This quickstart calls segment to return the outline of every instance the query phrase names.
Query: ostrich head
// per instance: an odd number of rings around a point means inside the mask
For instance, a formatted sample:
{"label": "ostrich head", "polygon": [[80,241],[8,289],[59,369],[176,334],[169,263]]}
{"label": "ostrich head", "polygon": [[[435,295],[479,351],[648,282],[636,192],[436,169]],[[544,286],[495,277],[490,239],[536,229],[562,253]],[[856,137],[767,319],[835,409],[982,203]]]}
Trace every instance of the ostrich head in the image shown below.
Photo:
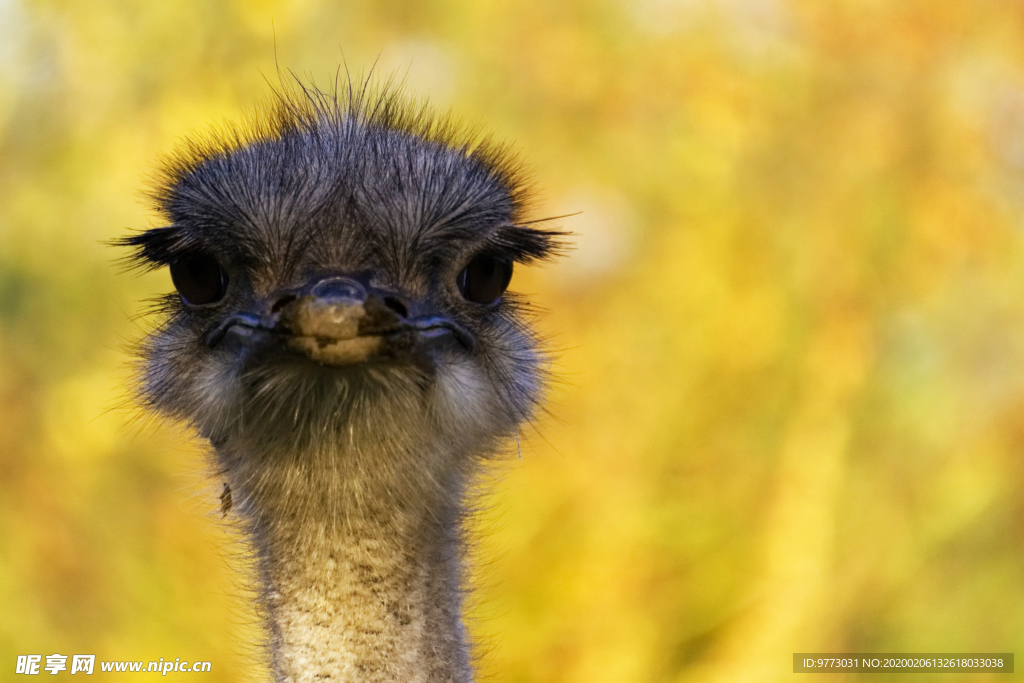
{"label": "ostrich head", "polygon": [[542,388],[544,360],[527,322],[527,303],[506,290],[515,264],[542,260],[556,250],[560,234],[524,222],[524,186],[508,150],[459,135],[447,122],[405,105],[394,91],[330,93],[299,86],[242,131],[233,130],[188,143],[166,166],[154,196],[165,225],[125,238],[139,264],[169,268],[176,291],[161,299],[162,322],[141,345],[143,401],[160,412],[188,422],[213,445],[214,464],[233,492],[235,512],[251,537],[269,623],[272,663],[279,681],[328,675],[340,680],[469,680],[469,667],[458,614],[461,594],[460,528],[463,494],[477,465],[531,416]]}

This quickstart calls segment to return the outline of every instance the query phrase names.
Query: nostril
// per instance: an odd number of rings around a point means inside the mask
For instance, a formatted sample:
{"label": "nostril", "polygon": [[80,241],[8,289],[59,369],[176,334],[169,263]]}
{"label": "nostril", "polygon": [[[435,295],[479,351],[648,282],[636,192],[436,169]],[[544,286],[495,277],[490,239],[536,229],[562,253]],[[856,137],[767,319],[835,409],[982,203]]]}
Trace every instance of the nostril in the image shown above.
{"label": "nostril", "polygon": [[404,318],[408,316],[408,309],[402,301],[396,297],[392,296],[385,296],[383,299],[385,305],[400,316]]}
{"label": "nostril", "polygon": [[277,313],[281,311],[285,306],[298,298],[293,294],[289,294],[283,296],[276,301],[272,306],[271,313]]}

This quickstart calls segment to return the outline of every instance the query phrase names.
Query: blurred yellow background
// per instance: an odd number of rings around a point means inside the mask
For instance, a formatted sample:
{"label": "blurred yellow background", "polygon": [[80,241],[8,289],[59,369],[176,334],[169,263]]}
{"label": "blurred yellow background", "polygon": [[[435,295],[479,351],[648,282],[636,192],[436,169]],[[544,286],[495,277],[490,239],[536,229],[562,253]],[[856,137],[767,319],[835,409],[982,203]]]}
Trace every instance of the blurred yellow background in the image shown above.
{"label": "blurred yellow background", "polygon": [[[122,403],[129,386],[126,344],[143,333],[142,300],[171,288],[167,274],[122,275],[105,241],[158,223],[141,196],[145,177],[184,134],[239,116],[265,97],[280,65],[326,85],[344,60],[355,75],[400,73],[411,92],[518,145],[542,189],[538,216],[582,212],[559,223],[578,234],[576,252],[558,264],[518,273],[513,283],[549,309],[542,325],[559,354],[550,412],[498,472],[482,518],[471,628],[480,646],[482,679],[515,683],[593,683],[816,680],[792,673],[792,652],[1024,652],[1024,346],[1024,4],[1007,0],[820,0],[449,0],[438,2],[175,0],[156,2],[0,0],[0,670],[7,681],[17,654],[94,653],[101,659],[212,660],[208,681],[254,681],[255,617],[237,577],[231,536],[218,525],[219,482],[205,476],[199,447],[181,428],[138,420]],[[990,680],[992,675],[951,674],[940,680]]]}

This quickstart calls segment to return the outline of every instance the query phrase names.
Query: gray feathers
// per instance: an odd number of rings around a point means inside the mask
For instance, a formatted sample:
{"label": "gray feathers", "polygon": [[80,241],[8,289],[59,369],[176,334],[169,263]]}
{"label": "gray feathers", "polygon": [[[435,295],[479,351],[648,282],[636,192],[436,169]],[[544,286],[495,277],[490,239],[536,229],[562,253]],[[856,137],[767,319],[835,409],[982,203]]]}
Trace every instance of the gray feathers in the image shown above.
{"label": "gray feathers", "polygon": [[[537,229],[524,222],[526,195],[521,170],[508,150],[476,137],[463,137],[448,120],[406,105],[394,89],[361,88],[329,93],[301,86],[276,94],[270,106],[243,126],[189,141],[167,163],[152,194],[166,225],[125,238],[133,264],[143,267],[178,266],[198,254],[219,269],[227,288],[208,304],[190,305],[174,294],[161,300],[162,324],[140,345],[142,401],[164,414],[187,421],[214,445],[214,465],[226,480],[230,510],[248,529],[263,588],[271,655],[278,680],[467,681],[472,676],[461,621],[461,523],[464,495],[478,467],[532,414],[543,388],[546,361],[528,324],[527,303],[510,293],[487,305],[468,300],[457,279],[473,260],[530,263],[556,253],[562,233]],[[335,366],[314,362],[281,347],[281,331],[259,323],[322,277],[357,279],[368,292],[380,292],[403,320],[443,320],[473,343],[435,345],[425,337],[385,344],[381,353],[361,363]],[[262,336],[258,346],[212,343],[209,331],[244,320],[246,334]]]}

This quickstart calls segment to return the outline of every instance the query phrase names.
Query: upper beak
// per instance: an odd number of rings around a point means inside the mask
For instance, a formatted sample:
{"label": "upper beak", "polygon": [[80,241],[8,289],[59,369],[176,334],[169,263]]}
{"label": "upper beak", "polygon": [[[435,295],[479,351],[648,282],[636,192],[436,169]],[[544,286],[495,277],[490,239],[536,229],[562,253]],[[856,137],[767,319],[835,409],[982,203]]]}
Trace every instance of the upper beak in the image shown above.
{"label": "upper beak", "polygon": [[333,276],[315,280],[298,289],[287,290],[271,297],[260,314],[241,312],[232,315],[208,333],[207,342],[212,348],[227,339],[251,349],[274,343],[300,353],[321,364],[339,366],[355,364],[404,351],[412,352],[440,345],[458,344],[468,350],[473,349],[473,338],[463,327],[445,316],[431,314],[411,315],[418,309],[397,294],[373,288],[353,277]]}

